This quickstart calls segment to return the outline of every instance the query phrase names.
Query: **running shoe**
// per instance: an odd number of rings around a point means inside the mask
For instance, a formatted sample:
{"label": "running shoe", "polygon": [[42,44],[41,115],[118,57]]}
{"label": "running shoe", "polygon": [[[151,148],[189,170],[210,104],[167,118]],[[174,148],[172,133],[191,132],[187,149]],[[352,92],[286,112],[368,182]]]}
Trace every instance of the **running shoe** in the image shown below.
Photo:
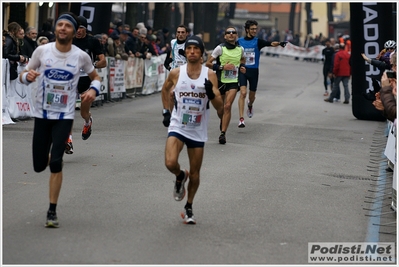
{"label": "running shoe", "polygon": [[181,212],[181,216],[183,220],[183,223],[186,224],[196,224],[196,221],[193,214],[192,209],[185,209],[185,212]]}
{"label": "running shoe", "polygon": [[185,196],[186,192],[185,187],[184,185],[188,178],[189,174],[187,170],[184,170],[184,176],[183,180],[179,183],[180,182],[175,181],[175,184],[173,192],[174,199],[177,201],[181,201]]}
{"label": "running shoe", "polygon": [[248,103],[247,116],[250,118],[252,118],[253,114],[253,106],[249,106],[249,100]]}
{"label": "running shoe", "polygon": [[239,127],[240,128],[244,128],[245,126],[244,118],[242,116],[239,120],[238,128]]}
{"label": "running shoe", "polygon": [[68,154],[73,154],[73,146],[71,138],[68,138],[68,140],[66,144],[65,153]]}
{"label": "running shoe", "polygon": [[91,133],[92,129],[91,131],[92,121],[92,117],[90,117],[89,125],[84,124],[84,126],[82,132],[82,138],[83,140],[87,140],[90,137]]}
{"label": "running shoe", "polygon": [[45,222],[45,227],[50,228],[58,228],[59,226],[59,224],[56,212],[52,212],[48,211],[47,215],[46,224]]}
{"label": "running shoe", "polygon": [[221,133],[219,137],[219,143],[221,144],[225,144],[226,142],[226,138],[225,133]]}

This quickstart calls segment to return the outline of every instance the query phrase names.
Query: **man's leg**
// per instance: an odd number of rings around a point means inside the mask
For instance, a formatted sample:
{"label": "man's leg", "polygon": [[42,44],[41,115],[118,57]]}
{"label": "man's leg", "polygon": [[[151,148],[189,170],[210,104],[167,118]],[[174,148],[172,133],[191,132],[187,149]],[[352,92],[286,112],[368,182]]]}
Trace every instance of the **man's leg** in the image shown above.
{"label": "man's leg", "polygon": [[63,158],[65,146],[65,140],[68,136],[70,132],[73,120],[60,120],[55,123],[52,129],[51,133],[53,142],[52,144],[50,161],[49,166],[51,172],[49,182],[49,198],[50,206],[47,215],[46,227],[58,227],[58,220],[56,212],[56,208],[61,188],[63,176],[62,174],[63,162]]}
{"label": "man's leg", "polygon": [[219,143],[221,144],[225,144],[226,142],[226,137],[225,135],[231,119],[231,112],[232,104],[234,101],[235,97],[237,93],[237,89],[231,89],[227,91],[226,90],[225,97],[224,106],[224,110],[222,122],[221,133],[219,137]]}
{"label": "man's leg", "polygon": [[249,96],[248,105],[247,116],[250,118],[254,117],[253,116],[254,111],[253,110],[253,104],[255,101],[255,97],[257,89],[259,74],[259,69],[250,69],[248,70],[247,70],[249,77]]}
{"label": "man's leg", "polygon": [[188,187],[188,194],[187,201],[185,207],[185,212],[181,214],[182,218],[184,219],[184,223],[189,224],[197,224],[193,214],[193,203],[195,195],[199,187],[200,181],[200,171],[202,163],[203,158],[203,154],[204,148],[202,147],[197,147],[195,148],[187,148],[189,158],[190,166],[190,171],[189,178],[190,176]]}
{"label": "man's leg", "polygon": [[240,96],[238,101],[239,111],[239,116],[241,119],[244,115],[245,101],[247,94],[247,87],[245,86],[240,86]]}
{"label": "man's leg", "polygon": [[176,137],[174,136],[169,136],[166,141],[165,152],[165,165],[168,170],[176,176],[180,174],[181,168],[180,170],[180,165],[178,161],[179,155],[182,149],[183,149],[184,143]]}
{"label": "man's leg", "polygon": [[91,133],[92,120],[90,111],[91,103],[92,102],[81,102],[81,116],[84,120],[84,125],[82,131],[82,138],[83,140],[87,140],[90,137]]}
{"label": "man's leg", "polygon": [[239,122],[238,127],[241,128],[245,127],[244,116],[244,111],[245,103],[247,92],[247,87],[245,86],[240,86],[240,96],[238,100],[239,114]]}
{"label": "man's leg", "polygon": [[61,188],[63,175],[62,176],[62,171],[57,173],[52,173],[50,174],[49,189],[49,195],[50,203],[57,204]]}
{"label": "man's leg", "polygon": [[185,138],[174,132],[168,134],[169,135],[166,142],[165,153],[165,165],[169,171],[175,175],[176,177],[175,183],[173,191],[173,196],[176,201],[181,201],[185,197],[186,191],[184,185],[189,175],[187,170],[181,170],[178,162],[178,158],[181,151],[185,143],[179,138]]}
{"label": "man's leg", "polygon": [[[88,102],[83,99],[82,99],[81,103],[80,112],[81,116],[84,120],[84,125],[82,131],[82,140],[86,140],[90,137],[92,129],[91,128],[92,124],[92,120],[90,110],[92,103],[93,102]],[[90,78],[87,76],[79,78],[78,89],[79,93],[82,94],[89,89],[91,82]]]}
{"label": "man's leg", "polygon": [[81,116],[84,119],[85,123],[89,123],[90,121],[91,114],[90,112],[91,104],[93,103],[87,102],[83,102],[82,101],[80,110]]}
{"label": "man's leg", "polygon": [[249,91],[249,95],[248,99],[249,97],[248,105],[251,106],[252,106],[255,101],[255,99],[256,91],[249,90],[251,91]]}
{"label": "man's leg", "polygon": [[197,148],[188,148],[188,153],[190,165],[189,178],[188,191],[187,202],[192,204],[196,193],[199,187],[200,181],[200,171],[202,164],[204,149],[203,147],[199,147]]}
{"label": "man's leg", "polygon": [[349,80],[349,76],[344,76],[342,79],[343,84],[344,88],[344,93],[345,101],[342,103],[346,104],[349,104],[350,97],[349,86],[348,87]]}
{"label": "man's leg", "polygon": [[231,114],[232,104],[234,101],[237,93],[237,89],[229,89],[231,90],[227,91],[226,92],[224,107],[224,111],[222,123],[222,132],[226,132],[230,122],[231,118]]}

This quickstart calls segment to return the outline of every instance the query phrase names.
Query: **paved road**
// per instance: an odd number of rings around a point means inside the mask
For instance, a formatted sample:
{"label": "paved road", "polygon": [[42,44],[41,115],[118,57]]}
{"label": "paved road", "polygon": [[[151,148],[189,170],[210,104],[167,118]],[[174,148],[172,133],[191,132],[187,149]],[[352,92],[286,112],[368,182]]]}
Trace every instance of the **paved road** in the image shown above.
{"label": "paved road", "polygon": [[[57,210],[61,226],[59,229],[45,229],[43,225],[48,204],[48,170],[38,174],[33,171],[31,155],[33,120],[3,126],[3,264],[235,264],[307,264],[308,242],[353,242],[376,241],[367,239],[375,228],[370,227],[366,210],[365,196],[370,194],[370,150],[376,137],[381,135],[385,126],[385,122],[361,121],[352,116],[351,106],[340,103],[329,104],[323,101],[322,65],[285,58],[262,57],[260,81],[252,119],[246,118],[247,128],[238,129],[237,99],[233,109],[234,116],[227,133],[227,145],[218,145],[219,122],[213,110],[201,175],[201,184],[193,206],[198,223],[194,226],[183,225],[180,217],[185,201],[177,202],[172,199],[173,177],[165,168],[163,158],[166,130],[162,124],[160,93],[109,104],[91,110],[94,117],[92,137],[85,141],[80,139],[81,119],[76,120],[74,127],[75,154],[64,156],[64,180]],[[180,159],[182,167],[187,167],[187,156],[184,150]],[[387,236],[379,240],[393,241],[396,237]]]}

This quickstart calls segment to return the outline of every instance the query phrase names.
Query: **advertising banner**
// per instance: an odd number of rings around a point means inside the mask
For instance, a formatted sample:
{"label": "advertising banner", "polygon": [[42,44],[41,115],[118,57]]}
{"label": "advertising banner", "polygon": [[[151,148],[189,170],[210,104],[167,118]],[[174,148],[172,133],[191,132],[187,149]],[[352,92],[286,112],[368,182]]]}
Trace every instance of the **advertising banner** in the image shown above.
{"label": "advertising banner", "polygon": [[379,81],[382,74],[381,70],[369,64],[362,58],[361,53],[365,53],[366,57],[374,59],[384,48],[384,43],[388,40],[396,40],[396,37],[393,26],[397,22],[393,18],[393,3],[369,2],[358,2],[356,3],[350,3],[350,24],[352,48],[351,55],[352,77],[352,113],[357,119],[366,120],[374,120],[381,121],[385,120],[380,111],[373,106],[372,101],[365,99],[364,94],[374,90],[372,82],[373,77]]}

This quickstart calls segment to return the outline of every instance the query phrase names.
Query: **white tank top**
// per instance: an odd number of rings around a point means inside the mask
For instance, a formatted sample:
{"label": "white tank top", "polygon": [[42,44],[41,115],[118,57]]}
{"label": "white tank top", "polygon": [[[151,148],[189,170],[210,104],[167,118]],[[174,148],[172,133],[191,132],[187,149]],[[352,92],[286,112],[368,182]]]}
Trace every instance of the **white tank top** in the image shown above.
{"label": "white tank top", "polygon": [[180,66],[180,71],[178,81],[174,89],[174,93],[177,104],[177,109],[175,105],[172,112],[170,125],[167,132],[175,132],[180,134],[189,139],[200,142],[206,142],[208,138],[207,135],[208,119],[210,114],[208,100],[204,86],[205,78],[208,79],[208,68],[202,65],[201,73],[198,79],[194,80],[188,77],[187,72],[187,64]]}

